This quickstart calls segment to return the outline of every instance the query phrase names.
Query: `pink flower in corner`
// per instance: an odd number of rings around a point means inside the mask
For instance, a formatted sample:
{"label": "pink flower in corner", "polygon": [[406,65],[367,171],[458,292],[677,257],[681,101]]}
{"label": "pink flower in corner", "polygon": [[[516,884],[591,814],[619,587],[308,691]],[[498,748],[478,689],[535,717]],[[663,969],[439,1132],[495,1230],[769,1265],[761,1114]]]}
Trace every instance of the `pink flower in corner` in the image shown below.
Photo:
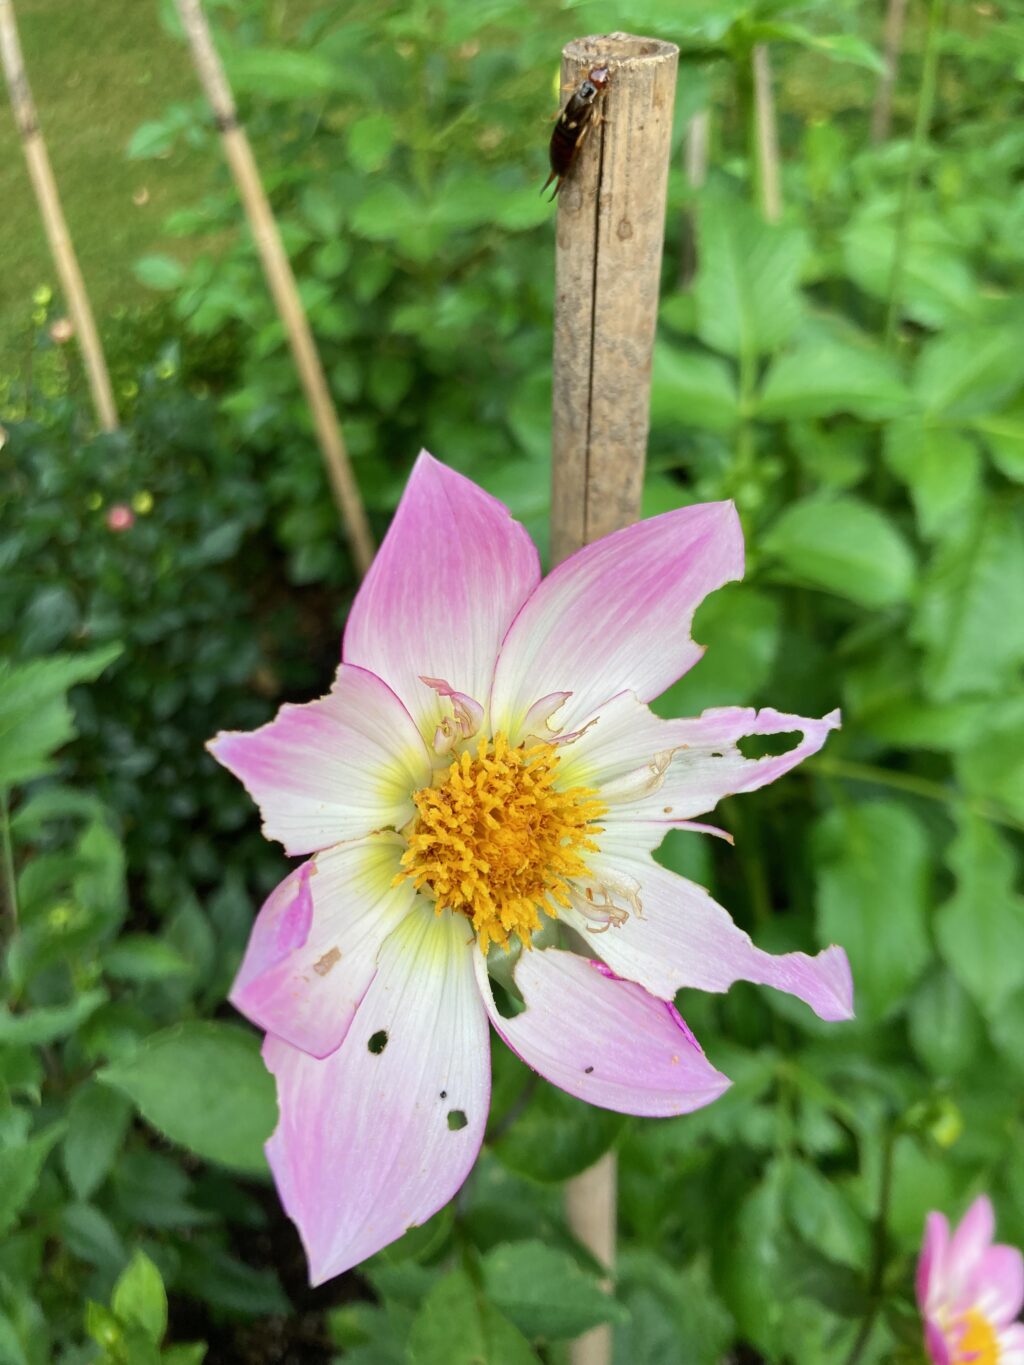
{"label": "pink flower in corner", "polygon": [[1024,1304],[1024,1257],[1017,1248],[993,1243],[995,1228],[993,1208],[987,1196],[977,1198],[952,1235],[946,1217],[937,1211],[928,1215],[917,1273],[917,1302],[924,1321],[926,1347],[933,1365],[1024,1365],[1024,1325],[1016,1321]]}
{"label": "pink flower in corner", "polygon": [[[759,788],[820,749],[839,714],[813,721],[764,709],[722,708],[693,719],[662,721],[646,705],[702,656],[689,625],[704,595],[743,574],[743,543],[737,515],[729,502],[692,506],[645,521],[585,548],[541,580],[537,553],[526,532],[495,499],[424,452],[348,619],[340,668],[327,697],[282,708],[275,720],[251,734],[222,733],[209,747],[261,806],[264,832],[292,855],[312,855],[272,893],[257,919],[231,998],[267,1035],[264,1056],[277,1081],[280,1120],[266,1150],[283,1202],[301,1231],[315,1284],[350,1268],[444,1206],[469,1174],[483,1138],[489,1099],[488,1022],[524,1061],[552,1082],[589,1103],[640,1115],[677,1115],[707,1104],[727,1087],[670,1003],[681,986],[721,992],[741,978],[796,994],[825,1020],[850,1018],[853,986],[842,949],[774,956],[759,950],[703,888],[659,867],[650,856],[670,828],[709,829],[692,821],[728,794]],[[494,1005],[487,962],[512,951],[524,1010],[508,1019]],[[801,741],[783,756],[745,759],[736,744],[742,736],[797,732]]]}

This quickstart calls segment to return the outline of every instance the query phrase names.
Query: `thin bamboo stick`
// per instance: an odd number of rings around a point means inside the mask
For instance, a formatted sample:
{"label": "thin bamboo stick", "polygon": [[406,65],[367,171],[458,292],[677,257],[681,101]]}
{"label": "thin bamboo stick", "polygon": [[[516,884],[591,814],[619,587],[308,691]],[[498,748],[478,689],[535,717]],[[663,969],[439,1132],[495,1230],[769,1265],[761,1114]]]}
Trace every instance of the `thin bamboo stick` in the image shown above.
{"label": "thin bamboo stick", "polygon": [[902,46],[907,0],[888,0],[884,32],[884,71],[879,80],[871,121],[871,142],[877,145],[887,140],[891,126],[892,104]]}
{"label": "thin bamboo stick", "polygon": [[754,114],[755,120],[759,187],[762,213],[768,223],[778,222],[782,214],[782,205],[779,146],[769,50],[766,44],[755,44],[751,55],[754,95]]}
{"label": "thin bamboo stick", "polygon": [[[552,555],[555,564],[584,545],[639,518],[648,430],[651,366],[658,301],[678,49],[670,43],[623,34],[576,39],[563,50],[562,83],[574,86],[591,67],[606,66],[611,70],[601,123],[593,128],[560,193],[557,231],[553,398]],[[616,1159],[612,1153],[568,1185],[566,1216],[576,1237],[611,1271],[615,1253]],[[607,1365],[611,1358],[611,1330],[601,1327],[572,1343],[571,1365]]]}
{"label": "thin bamboo stick", "polygon": [[[696,194],[706,182],[709,158],[710,128],[710,109],[704,109],[693,115],[688,125],[683,150],[684,173],[690,189]],[[697,206],[695,201],[683,215],[680,246],[679,288],[688,288],[697,270]]]}
{"label": "thin bamboo stick", "polygon": [[355,562],[360,572],[365,573],[373,558],[374,546],[366,514],[352,469],[337,413],[297,285],[245,131],[239,124],[235,103],[199,0],[175,0],[201,82],[220,131],[223,148],[248,220],[269,287],[282,320],[306,398],[311,411],[321,452]]}
{"label": "thin bamboo stick", "polygon": [[81,352],[92,399],[99,423],[104,430],[111,431],[118,427],[118,416],[108,369],[86,289],[63,210],[24,64],[12,0],[0,0],[0,55],[29,172],[51,253]]}

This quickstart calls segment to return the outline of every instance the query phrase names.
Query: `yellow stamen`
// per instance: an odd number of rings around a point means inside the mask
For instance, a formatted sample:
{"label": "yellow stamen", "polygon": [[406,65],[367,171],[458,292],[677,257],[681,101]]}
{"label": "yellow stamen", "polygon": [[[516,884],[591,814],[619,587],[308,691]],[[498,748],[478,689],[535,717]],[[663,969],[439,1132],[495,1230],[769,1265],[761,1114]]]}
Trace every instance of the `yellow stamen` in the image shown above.
{"label": "yellow stamen", "polygon": [[988,1320],[977,1310],[971,1309],[958,1320],[963,1332],[959,1340],[957,1360],[972,1365],[998,1365],[1000,1353],[996,1332]]}
{"label": "yellow stamen", "polygon": [[492,942],[507,948],[510,935],[516,934],[528,948],[531,934],[540,928],[540,911],[556,918],[559,907],[569,906],[569,881],[589,874],[583,854],[599,851],[594,836],[603,832],[595,823],[606,811],[590,788],[577,787],[561,790],[555,785],[559,758],[555,745],[540,741],[513,748],[502,733],[488,741],[485,737],[454,760],[439,784],[419,790],[413,797],[418,812],[395,883],[407,878],[436,899],[438,912],[447,907],[470,918],[484,953]]}

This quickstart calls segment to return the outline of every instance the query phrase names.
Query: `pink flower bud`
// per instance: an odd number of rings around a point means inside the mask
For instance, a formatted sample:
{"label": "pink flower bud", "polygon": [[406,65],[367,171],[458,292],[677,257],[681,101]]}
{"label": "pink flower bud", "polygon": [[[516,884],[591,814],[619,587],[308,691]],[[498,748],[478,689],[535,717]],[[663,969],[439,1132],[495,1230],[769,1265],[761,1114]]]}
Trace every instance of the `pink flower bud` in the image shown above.
{"label": "pink flower bud", "polygon": [[49,335],[52,341],[59,345],[63,345],[70,341],[74,333],[73,323],[66,317],[62,317],[55,320],[49,328]]}
{"label": "pink flower bud", "polygon": [[130,507],[124,504],[115,504],[108,512],[105,519],[108,529],[114,532],[121,532],[130,529],[134,524],[135,516]]}

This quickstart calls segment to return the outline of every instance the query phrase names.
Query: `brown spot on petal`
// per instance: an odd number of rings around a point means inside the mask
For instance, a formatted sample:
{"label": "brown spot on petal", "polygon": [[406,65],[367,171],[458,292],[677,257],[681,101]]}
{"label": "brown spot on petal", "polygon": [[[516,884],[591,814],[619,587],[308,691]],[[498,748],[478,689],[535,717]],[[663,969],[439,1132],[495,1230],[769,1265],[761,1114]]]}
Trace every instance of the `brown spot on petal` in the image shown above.
{"label": "brown spot on petal", "polygon": [[314,965],[314,971],[321,977],[326,976],[335,964],[340,960],[341,956],[340,950],[336,947],[333,947],[324,954]]}

